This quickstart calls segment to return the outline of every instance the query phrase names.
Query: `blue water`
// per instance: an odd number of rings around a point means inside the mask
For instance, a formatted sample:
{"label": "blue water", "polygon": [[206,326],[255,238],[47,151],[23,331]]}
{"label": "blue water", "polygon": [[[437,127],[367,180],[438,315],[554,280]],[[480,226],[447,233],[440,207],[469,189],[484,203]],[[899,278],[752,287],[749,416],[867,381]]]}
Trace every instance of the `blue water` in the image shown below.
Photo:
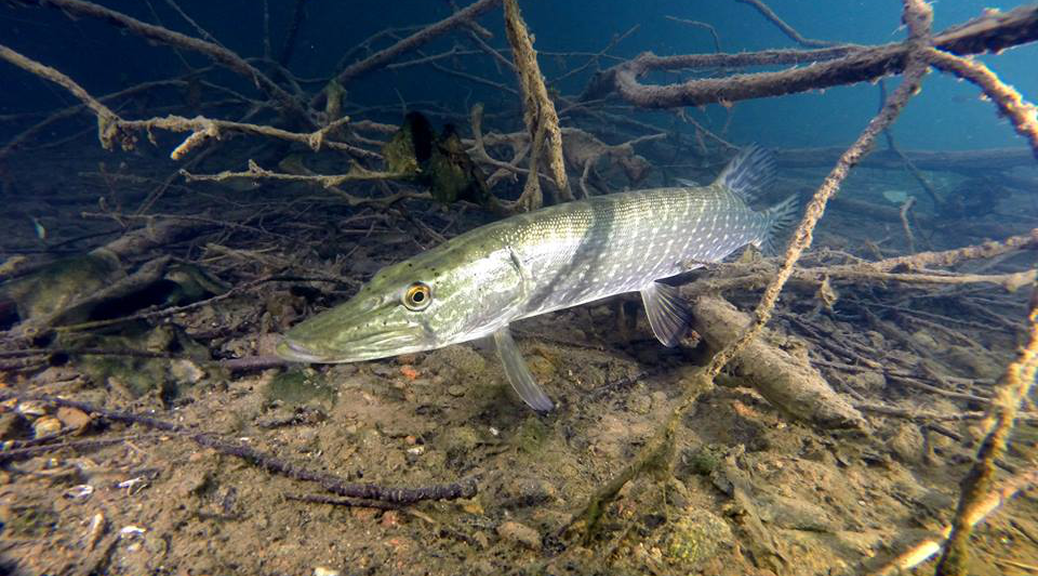
{"label": "blue water", "polygon": [[[763,573],[782,557],[790,573],[867,573],[857,564],[901,552],[917,531],[948,520],[967,463],[974,457],[978,415],[1018,349],[1030,285],[1009,294],[1010,280],[991,276],[1034,270],[1034,250],[924,270],[901,263],[883,278],[819,273],[819,267],[962,247],[1031,232],[1038,222],[1038,171],[1025,143],[974,86],[933,71],[891,130],[901,148],[924,160],[926,192],[897,158],[875,156],[852,172],[822,220],[800,264],[825,282],[791,281],[770,325],[783,351],[765,364],[780,369],[782,354],[813,363],[846,401],[902,410],[909,420],[869,418],[875,433],[827,435],[821,422],[801,423],[745,388],[765,379],[741,368],[710,392],[688,368],[709,356],[691,333],[675,348],[661,347],[632,299],[527,319],[513,327],[533,372],[558,403],[557,412],[536,417],[509,393],[499,359],[464,346],[333,367],[286,365],[274,355],[281,334],[352,296],[378,270],[502,216],[469,186],[452,205],[430,200],[420,176],[345,184],[337,191],[375,202],[355,206],[317,184],[245,179],[215,183],[186,181],[181,168],[200,175],[245,170],[249,162],[279,173],[343,174],[356,157],[255,135],[205,142],[180,161],[168,156],[188,135],[154,130],[129,151],[100,149],[95,115],[81,111],[46,127],[7,155],[7,143],[44,117],[80,102],[68,91],[0,60],[0,397],[39,391],[154,418],[236,443],[345,480],[414,488],[476,474],[483,494],[470,503],[427,507],[376,516],[318,509],[285,498],[319,489],[265,481],[264,473],[163,431],[161,438],[102,415],[51,436],[57,421],[4,400],[0,414],[0,572],[140,574],[171,573],[311,574],[328,565],[345,574],[423,573],[688,574],[688,563],[730,538],[709,566]],[[770,148],[847,147],[879,107],[879,86],[867,82],[815,92],[665,111],[641,111],[618,100],[593,105],[615,116],[605,121],[562,113],[561,122],[613,144],[659,130],[668,138],[635,147],[648,167],[643,176],[614,159],[568,168],[573,191],[590,175],[589,195],[673,183],[676,178],[715,178],[729,149],[696,147],[691,118],[740,147],[755,142]],[[192,51],[155,43],[90,16],[69,17],[47,0],[0,0],[0,44],[62,72],[98,98],[146,82],[183,78],[194,69],[209,84],[149,91],[108,104],[128,121],[173,114],[255,122],[302,133],[314,125],[247,102],[211,106],[230,90],[260,104],[269,99],[254,83]],[[665,17],[710,23],[725,53],[799,47],[751,7],[734,0],[519,0],[560,111],[580,96],[598,65],[556,81],[631,29],[598,63],[609,67],[646,51],[667,55],[714,52],[711,34]],[[270,54],[280,55],[296,5],[306,10],[288,67],[305,104],[342,68],[371,54],[351,49],[387,28],[402,37],[476,0],[91,0],[141,20],[197,38],[173,2],[225,47],[247,59],[265,55],[264,6],[269,4]],[[525,133],[517,77],[481,51],[439,61],[484,83],[422,65],[379,69],[346,84],[347,115],[387,124],[382,132],[333,133],[330,139],[366,149],[365,168],[384,170],[377,152],[409,111],[424,112],[438,131],[449,121],[468,138],[470,109],[483,102],[487,134]],[[904,41],[899,0],[766,0],[777,13],[807,38],[875,45]],[[563,526],[603,482],[653,444],[651,469],[673,457],[675,478],[644,474],[599,509],[604,514],[590,547],[570,548]],[[788,154],[766,202],[809,197],[832,167],[835,154]],[[1038,97],[1038,43],[980,58],[1033,103]],[[1038,563],[1032,543],[1008,529],[1004,516],[982,536],[984,557]],[[1023,1],[936,1],[936,31]],[[476,48],[462,27],[393,62]],[[1033,427],[997,462],[1025,473],[1033,462]],[[935,161],[923,151],[1004,149],[965,166]],[[508,49],[499,5],[478,19],[494,48]],[[933,279],[945,270],[988,276],[963,285],[917,283],[916,271]],[[646,440],[679,403],[685,413],[664,444]],[[489,188],[502,204],[521,195],[526,173]],[[1022,526],[1036,523],[1033,499],[1019,498],[1000,513],[1018,515]],[[741,284],[723,295],[747,311],[759,300]],[[439,290],[418,277],[398,288],[436,298]],[[25,462],[13,461],[11,447],[48,450]],[[692,74],[652,74],[644,82],[679,82]],[[515,151],[501,144],[487,153],[507,161]],[[257,61],[285,90],[295,86]],[[734,323],[728,311],[703,325]],[[390,35],[370,46],[379,51],[397,40]],[[711,229],[705,239],[727,237],[731,230]],[[625,118],[653,124],[628,131]],[[92,501],[76,493],[96,486]],[[771,165],[762,153],[753,168]]]}
{"label": "blue water", "polygon": [[[638,25],[638,29],[609,53],[626,58],[647,50],[663,55],[713,51],[713,42],[707,32],[665,19],[670,16],[707,22],[717,29],[724,52],[795,46],[750,6],[728,0],[685,2],[578,1],[520,3],[541,52],[599,52],[613,36]],[[93,94],[104,94],[138,82],[172,77],[185,69],[176,53],[87,17],[73,22],[54,9],[15,8],[6,3],[0,6],[0,42],[71,75]],[[877,88],[869,83],[825,91],[737,103],[728,135],[736,142],[758,141],[769,146],[798,147],[843,144],[852,140],[877,107]],[[309,1],[290,69],[301,77],[327,77],[347,50],[372,33],[385,28],[421,25],[447,16],[450,9],[446,2],[425,1],[377,2]],[[979,99],[976,87],[933,73],[893,130],[904,148],[949,149],[1019,146],[1023,144],[1004,121],[997,120],[992,105]],[[808,38],[861,43],[883,43],[901,40],[906,33],[900,26],[900,1],[806,2],[795,0],[772,0],[771,8]],[[459,113],[478,100],[486,103],[488,113],[513,109],[517,102],[511,95],[421,67],[375,73],[348,86],[351,99],[372,104],[435,101]],[[178,4],[222,43],[245,57],[263,54],[262,3],[257,0],[204,1],[183,0]],[[47,110],[73,101],[69,95],[5,64],[0,64],[0,114]],[[1038,90],[1038,47],[1026,46],[984,58],[1006,80],[1033,99]],[[108,0],[102,4],[191,35],[196,33],[161,0]],[[935,4],[936,31],[974,17],[985,7],[1009,9],[1021,3],[948,0]],[[445,63],[514,87],[515,78],[480,54]],[[270,0],[273,52],[279,52],[294,2]],[[703,110],[690,110],[692,117],[718,130],[724,125],[726,112],[714,104]],[[450,34],[423,48],[430,55],[453,47],[472,48],[461,34]],[[493,10],[479,21],[496,34],[490,44],[506,47],[500,10]],[[585,73],[557,86],[565,95],[578,95],[588,77]],[[549,79],[562,73],[556,58],[542,57],[542,66]],[[205,58],[189,52],[181,52],[194,67],[206,65]],[[228,84],[248,91],[242,79],[225,74]],[[654,116],[664,127],[673,124],[669,115]],[[585,59],[567,59],[570,68],[581,64]]]}

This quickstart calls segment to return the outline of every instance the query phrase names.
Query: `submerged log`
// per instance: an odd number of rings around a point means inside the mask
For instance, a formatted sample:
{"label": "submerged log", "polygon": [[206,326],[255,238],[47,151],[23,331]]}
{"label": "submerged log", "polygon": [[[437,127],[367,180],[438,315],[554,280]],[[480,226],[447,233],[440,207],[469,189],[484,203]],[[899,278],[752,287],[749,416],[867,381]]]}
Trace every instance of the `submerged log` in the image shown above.
{"label": "submerged log", "polygon": [[[775,50],[730,54],[701,54],[661,56],[646,52],[633,59],[597,73],[592,79],[581,97],[582,101],[596,100],[615,93],[627,102],[641,108],[660,109],[728,102],[798,93],[867,81],[874,81],[889,75],[905,72],[913,46],[910,42],[874,46],[844,45],[811,50]],[[1007,12],[987,11],[977,18],[934,35],[931,42],[937,49],[961,56],[992,53],[1038,40],[1038,6],[1023,6]],[[639,79],[651,71],[781,65],[783,64],[807,65],[774,72],[735,75],[722,78],[703,78],[663,85],[643,84]]]}
{"label": "submerged log", "polygon": [[[753,341],[736,357],[731,365],[741,378],[752,386],[772,404],[793,417],[826,428],[845,428],[868,430],[868,424],[860,413],[832,389],[819,372],[807,363],[759,338]],[[706,341],[711,348],[720,349],[738,338],[751,323],[750,317],[720,297],[714,296],[701,296],[693,302],[693,327]]]}
{"label": "submerged log", "polygon": [[[1035,159],[1029,149],[1021,147],[977,150],[949,151],[905,150],[904,154],[918,169],[973,174],[977,171],[990,170],[1000,170],[1023,166],[1034,166]],[[777,164],[784,168],[831,167],[843,151],[843,147],[820,147],[822,148],[780,149],[775,150]],[[890,150],[874,151],[863,159],[859,166],[869,168],[894,169],[904,169],[904,161],[896,154]]]}

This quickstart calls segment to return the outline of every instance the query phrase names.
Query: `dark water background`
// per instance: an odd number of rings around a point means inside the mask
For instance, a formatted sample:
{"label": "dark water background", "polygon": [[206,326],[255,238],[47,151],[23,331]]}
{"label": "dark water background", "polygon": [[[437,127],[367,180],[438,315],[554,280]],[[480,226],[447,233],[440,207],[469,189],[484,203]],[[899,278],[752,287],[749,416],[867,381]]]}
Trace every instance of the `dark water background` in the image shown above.
{"label": "dark water background", "polygon": [[[694,2],[581,0],[568,2],[524,1],[521,5],[540,52],[598,52],[615,36],[638,24],[639,28],[609,53],[627,58],[647,49],[661,55],[714,51],[708,32],[665,19],[667,15],[706,22],[716,27],[725,52],[796,46],[750,6],[727,0],[703,0]],[[186,69],[170,47],[155,45],[94,19],[71,20],[55,9],[19,8],[0,3],[0,42],[70,75],[94,95],[102,95],[144,81],[174,77]],[[878,89],[868,83],[813,93],[738,103],[729,135],[737,144],[753,141],[776,147],[823,146],[850,142],[877,108]],[[393,2],[310,0],[290,68],[300,77],[328,77],[349,49],[379,29],[427,24],[450,14],[449,2],[417,0]],[[979,99],[976,87],[933,73],[919,98],[914,99],[893,130],[904,148],[967,149],[1023,145],[1006,122],[995,119],[992,105]],[[906,34],[900,26],[900,1],[829,1],[772,0],[768,5],[807,38],[874,44],[898,41]],[[351,101],[374,104],[435,101],[461,114],[474,102],[485,101],[488,113],[516,110],[518,102],[511,94],[463,81],[422,66],[379,72],[349,84]],[[180,1],[181,8],[229,48],[246,57],[263,54],[263,8],[259,0]],[[0,114],[48,110],[72,103],[70,95],[4,63],[0,68]],[[1038,47],[1030,45],[985,58],[1004,79],[1032,99],[1038,91]],[[106,0],[101,4],[190,35],[197,34],[160,0]],[[985,8],[1011,9],[1021,3],[945,0],[935,4],[935,31],[976,16]],[[465,71],[514,86],[514,74],[498,71],[484,54],[459,58],[457,62]],[[295,2],[270,0],[270,16],[274,54],[279,53]],[[725,121],[724,109],[716,105],[690,111],[695,118],[719,129]],[[499,8],[478,21],[496,33],[491,45],[507,47]],[[423,48],[430,55],[457,45],[470,50],[462,35],[454,32]],[[588,75],[582,73],[559,86],[564,95],[580,94]],[[562,72],[557,58],[545,56],[540,62],[549,80]],[[675,124],[672,113],[646,113],[668,128]],[[227,73],[224,80],[241,90],[249,90],[244,81]],[[182,52],[194,67],[208,64],[203,56]],[[570,69],[583,63],[584,58],[567,60]],[[394,122],[400,118],[384,117],[377,119]]]}

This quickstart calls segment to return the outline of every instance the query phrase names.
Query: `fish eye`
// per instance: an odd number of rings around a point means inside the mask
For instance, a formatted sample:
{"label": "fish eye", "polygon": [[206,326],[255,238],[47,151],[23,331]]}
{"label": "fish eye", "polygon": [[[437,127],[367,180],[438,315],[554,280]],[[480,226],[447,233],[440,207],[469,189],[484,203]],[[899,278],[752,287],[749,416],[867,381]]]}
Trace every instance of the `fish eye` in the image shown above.
{"label": "fish eye", "polygon": [[407,309],[414,311],[419,311],[428,307],[432,300],[430,285],[420,282],[414,282],[408,287],[403,296],[402,302]]}

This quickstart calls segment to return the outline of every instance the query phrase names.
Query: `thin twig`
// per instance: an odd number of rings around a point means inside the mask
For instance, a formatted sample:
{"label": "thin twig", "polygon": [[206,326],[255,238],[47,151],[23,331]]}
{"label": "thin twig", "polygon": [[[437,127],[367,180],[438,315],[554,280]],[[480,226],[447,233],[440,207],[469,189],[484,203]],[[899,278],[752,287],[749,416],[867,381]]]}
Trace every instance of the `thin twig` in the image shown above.
{"label": "thin twig", "polygon": [[833,46],[833,42],[805,38],[783,20],[769,7],[759,0],[735,0],[738,2],[752,6],[759,12],[769,21],[774,24],[787,36],[795,42],[806,47],[820,47]]}
{"label": "thin twig", "polygon": [[0,401],[16,400],[20,402],[30,400],[48,403],[58,406],[72,407],[109,420],[143,426],[176,434],[223,454],[237,457],[250,462],[270,472],[298,480],[316,483],[329,492],[346,497],[400,504],[411,504],[427,500],[448,500],[473,497],[478,491],[477,479],[471,476],[456,483],[415,488],[386,487],[374,484],[354,484],[345,482],[335,475],[310,469],[292,464],[240,442],[224,440],[208,433],[194,431],[186,427],[147,416],[125,412],[108,410],[85,403],[44,395],[14,392],[9,390],[0,390]]}
{"label": "thin twig", "polygon": [[715,53],[721,53],[722,50],[719,36],[715,28],[711,25],[704,22],[680,18],[667,15],[665,18],[672,21],[683,24],[707,30],[711,34],[715,48]]}
{"label": "thin twig", "polygon": [[[538,184],[535,165],[542,142],[540,138],[547,138],[549,166],[562,200],[566,201],[573,200],[565,168],[562,137],[558,116],[553,102],[549,97],[537,60],[531,37],[521,16],[516,0],[505,0],[506,30],[513,52],[513,58],[516,64],[523,95],[524,117],[527,129],[530,135],[534,152],[531,156],[531,174],[528,180]],[[540,206],[532,205],[529,208],[535,208]]]}
{"label": "thin twig", "polygon": [[1008,437],[1014,426],[1021,401],[1029,395],[1038,367],[1038,289],[1034,289],[1030,300],[1028,341],[1020,351],[1015,361],[1010,364],[997,387],[983,423],[986,435],[977,454],[977,460],[962,483],[962,492],[948,542],[937,568],[937,576],[963,576],[967,573],[968,541],[977,517],[985,514],[984,510],[989,506],[989,494],[993,489],[995,478],[995,463],[1005,450]]}
{"label": "thin twig", "polygon": [[[984,494],[979,498],[967,517],[961,520],[972,527],[980,523],[989,515],[1020,493],[1033,489],[1038,483],[1038,468],[1032,468],[1006,480],[999,486]],[[925,539],[874,571],[869,576],[893,576],[901,574],[918,566],[938,553],[952,531],[952,525],[945,527],[937,537]]]}
{"label": "thin twig", "polygon": [[923,54],[928,63],[941,70],[967,80],[978,86],[997,107],[1001,115],[1009,119],[1016,131],[1028,141],[1034,155],[1038,159],[1038,108],[1025,100],[1015,89],[1001,81],[996,74],[989,69],[982,62],[953,55],[937,49],[929,48]]}
{"label": "thin twig", "polygon": [[[444,19],[425,27],[394,44],[362,60],[348,66],[336,76],[337,82],[344,86],[354,79],[383,66],[401,55],[416,49],[433,39],[459,26],[464,25],[498,5],[502,0],[479,0],[474,3]],[[311,100],[311,106],[317,107],[323,97],[323,92]]]}
{"label": "thin twig", "polygon": [[68,15],[93,17],[128,30],[149,39],[177,47],[189,49],[201,53],[251,81],[294,117],[309,127],[314,125],[309,115],[299,102],[272,80],[235,53],[219,45],[140,21],[120,12],[82,0],[22,0],[27,3],[59,8]]}

